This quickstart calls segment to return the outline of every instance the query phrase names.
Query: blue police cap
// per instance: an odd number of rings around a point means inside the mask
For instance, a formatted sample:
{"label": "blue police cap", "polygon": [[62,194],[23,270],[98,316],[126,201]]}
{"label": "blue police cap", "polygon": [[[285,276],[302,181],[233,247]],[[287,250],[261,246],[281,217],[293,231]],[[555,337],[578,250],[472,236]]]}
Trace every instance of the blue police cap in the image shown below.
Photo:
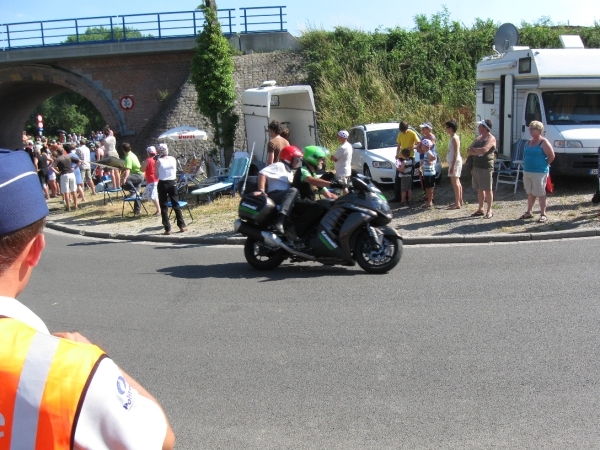
{"label": "blue police cap", "polygon": [[25,227],[47,216],[49,212],[40,184],[39,178],[28,154],[23,151],[0,150],[0,235],[5,235]]}

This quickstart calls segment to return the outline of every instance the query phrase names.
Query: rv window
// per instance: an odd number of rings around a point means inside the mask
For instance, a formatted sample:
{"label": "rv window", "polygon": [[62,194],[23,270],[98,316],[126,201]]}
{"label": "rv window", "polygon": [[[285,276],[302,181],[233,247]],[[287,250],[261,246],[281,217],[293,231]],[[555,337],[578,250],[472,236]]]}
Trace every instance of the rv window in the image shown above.
{"label": "rv window", "polygon": [[600,91],[563,91],[561,92],[544,92],[542,95],[546,115],[547,123],[555,125],[564,124],[600,124]]}
{"label": "rv window", "polygon": [[527,58],[523,58],[519,59],[519,74],[527,73],[531,73],[531,59],[532,58],[528,57]]}
{"label": "rv window", "polygon": [[542,121],[542,117],[540,104],[538,95],[533,93],[529,93],[527,99],[525,114],[525,118],[526,126],[529,126],[532,121]]}
{"label": "rv window", "polygon": [[483,99],[483,103],[488,104],[493,104],[494,102],[494,87],[496,87],[492,84],[488,84],[490,85],[484,85],[482,95]]}

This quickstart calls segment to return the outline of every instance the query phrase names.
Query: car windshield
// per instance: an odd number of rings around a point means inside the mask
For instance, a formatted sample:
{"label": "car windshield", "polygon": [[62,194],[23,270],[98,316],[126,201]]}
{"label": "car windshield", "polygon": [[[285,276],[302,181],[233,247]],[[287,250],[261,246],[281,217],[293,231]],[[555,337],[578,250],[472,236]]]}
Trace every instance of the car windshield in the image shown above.
{"label": "car windshield", "polygon": [[570,92],[544,92],[542,95],[546,115],[547,123],[552,125],[571,124],[600,124],[600,91],[572,91]]}
{"label": "car windshield", "polygon": [[399,132],[398,128],[393,128],[389,129],[386,129],[370,131],[367,132],[367,148],[370,149],[386,148],[393,147],[397,147],[397,137]]}

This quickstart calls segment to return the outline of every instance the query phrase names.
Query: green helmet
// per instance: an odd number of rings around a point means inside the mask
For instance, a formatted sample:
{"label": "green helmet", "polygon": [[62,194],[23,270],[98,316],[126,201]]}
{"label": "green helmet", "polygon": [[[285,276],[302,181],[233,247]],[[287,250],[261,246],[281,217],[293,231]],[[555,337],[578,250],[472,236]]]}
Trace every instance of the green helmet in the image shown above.
{"label": "green helmet", "polygon": [[316,166],[319,164],[318,159],[327,157],[328,150],[322,147],[318,146],[307,146],[304,150],[303,156],[303,160],[309,164]]}

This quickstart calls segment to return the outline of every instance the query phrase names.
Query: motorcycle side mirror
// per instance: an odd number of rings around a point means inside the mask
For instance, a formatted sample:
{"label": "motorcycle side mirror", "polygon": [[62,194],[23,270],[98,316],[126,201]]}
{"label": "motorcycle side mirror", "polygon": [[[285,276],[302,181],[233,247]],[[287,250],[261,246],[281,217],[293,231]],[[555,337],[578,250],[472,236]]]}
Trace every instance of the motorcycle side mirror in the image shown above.
{"label": "motorcycle side mirror", "polygon": [[359,142],[357,142],[352,145],[354,149],[360,149],[360,150],[364,149],[361,143]]}

